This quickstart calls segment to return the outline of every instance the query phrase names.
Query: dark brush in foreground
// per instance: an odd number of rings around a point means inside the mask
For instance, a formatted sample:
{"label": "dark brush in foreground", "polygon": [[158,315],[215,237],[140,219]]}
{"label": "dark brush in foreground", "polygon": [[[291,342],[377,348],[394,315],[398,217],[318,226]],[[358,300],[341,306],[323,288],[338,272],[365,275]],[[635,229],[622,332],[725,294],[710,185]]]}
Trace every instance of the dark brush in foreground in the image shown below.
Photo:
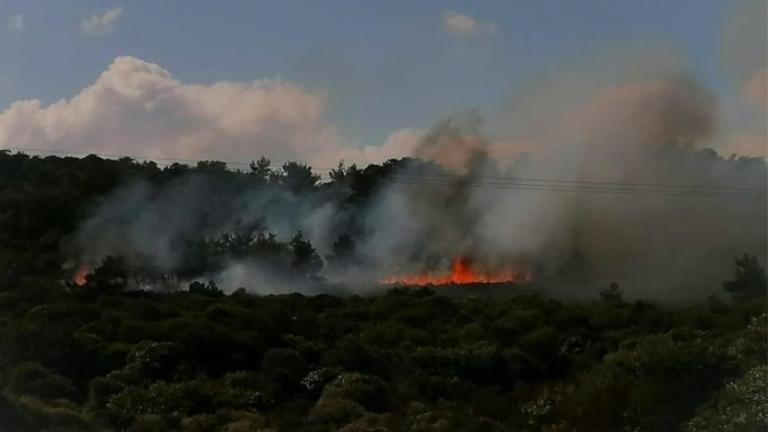
{"label": "dark brush in foreground", "polygon": [[764,270],[746,256],[738,261],[734,278],[724,285],[733,301],[714,296],[705,304],[671,306],[644,301],[626,302],[617,283],[610,286],[592,301],[566,302],[530,294],[494,299],[478,296],[446,297],[445,292],[510,288],[507,284],[450,285],[428,288],[397,288],[370,297],[317,295],[257,296],[241,291],[226,296],[212,284],[195,284],[187,291],[168,293],[117,290],[105,280],[89,279],[83,290],[63,291],[57,281],[26,280],[25,288],[0,292],[0,386],[0,423],[5,431],[337,431],[613,431],[620,430],[675,431],[765,430],[768,420],[764,391],[768,382],[766,291]]}
{"label": "dark brush in foreground", "polygon": [[[668,226],[646,238],[598,212],[565,224],[534,258],[482,252],[482,242],[462,248],[456,240],[477,218],[454,218],[451,231],[429,214],[401,212],[399,221],[412,217],[428,230],[416,236],[400,235],[409,247],[389,249],[387,223],[371,225],[382,193],[403,170],[436,168],[417,160],[395,160],[361,169],[340,167],[329,182],[319,182],[309,167],[290,163],[273,172],[266,161],[255,162],[248,172],[228,170],[223,163],[205,162],[194,168],[178,164],[164,169],[131,160],[41,158],[0,153],[0,429],[14,431],[336,431],[642,431],[761,430],[766,428],[766,293],[764,225],[709,223],[742,208],[747,219],[759,219],[766,209],[759,201],[715,208],[719,201],[660,201],[667,205],[696,207],[697,220],[685,219],[682,229],[718,226],[725,242],[712,237],[698,239],[718,247],[718,255]],[[725,159],[695,149],[672,148],[679,159],[765,178],[764,161]],[[320,226],[329,226],[315,210],[339,206],[325,238],[313,242],[308,231],[293,231],[308,210]],[[593,254],[621,244],[648,247],[657,255],[621,256],[622,267]],[[638,273],[625,273],[627,269],[642,270],[643,281],[666,281],[649,287],[678,295],[676,304],[637,290]],[[392,277],[399,283],[417,282],[437,285],[386,290],[380,282]],[[408,204],[419,204],[420,190],[408,190]],[[630,242],[595,242],[584,239],[615,239],[614,234]],[[271,232],[286,223],[288,236]],[[601,279],[599,269],[610,270],[610,279]],[[682,261],[661,259],[664,254],[680,256]],[[565,296],[573,286],[581,296]],[[453,191],[465,191],[463,178]],[[497,245],[511,244],[499,235]]]}

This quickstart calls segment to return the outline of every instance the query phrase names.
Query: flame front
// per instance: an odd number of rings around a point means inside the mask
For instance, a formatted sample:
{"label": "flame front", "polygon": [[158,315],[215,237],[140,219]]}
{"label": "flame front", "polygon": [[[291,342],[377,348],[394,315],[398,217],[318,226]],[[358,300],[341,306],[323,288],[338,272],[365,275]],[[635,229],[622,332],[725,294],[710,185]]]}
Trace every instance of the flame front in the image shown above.
{"label": "flame front", "polygon": [[477,270],[472,268],[471,261],[465,257],[455,257],[452,260],[449,274],[443,274],[427,273],[402,276],[393,276],[385,279],[382,283],[389,284],[396,284],[420,286],[431,285],[465,284],[480,283],[500,283],[507,282],[524,281],[528,279],[528,275],[524,272],[513,270],[504,270],[491,272]]}
{"label": "flame front", "polygon": [[77,286],[81,286],[85,285],[86,281],[86,277],[90,270],[87,264],[83,263],[78,268],[73,277],[73,281]]}

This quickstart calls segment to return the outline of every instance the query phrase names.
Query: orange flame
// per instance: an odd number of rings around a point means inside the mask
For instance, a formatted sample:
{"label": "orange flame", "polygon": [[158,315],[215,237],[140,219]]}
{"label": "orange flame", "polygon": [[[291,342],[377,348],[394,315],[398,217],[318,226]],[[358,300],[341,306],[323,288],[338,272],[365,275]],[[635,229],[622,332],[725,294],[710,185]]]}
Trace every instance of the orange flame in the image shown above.
{"label": "orange flame", "polygon": [[507,282],[524,281],[528,280],[528,275],[524,272],[513,270],[505,270],[493,272],[482,271],[473,269],[470,260],[465,257],[455,257],[452,260],[449,274],[436,274],[430,273],[401,276],[393,276],[385,279],[382,283],[389,284],[396,284],[420,286],[431,285],[463,284],[480,283],[500,283]]}
{"label": "orange flame", "polygon": [[73,281],[77,286],[81,286],[85,285],[86,281],[86,277],[90,270],[88,265],[86,263],[82,263],[78,268],[73,277]]}

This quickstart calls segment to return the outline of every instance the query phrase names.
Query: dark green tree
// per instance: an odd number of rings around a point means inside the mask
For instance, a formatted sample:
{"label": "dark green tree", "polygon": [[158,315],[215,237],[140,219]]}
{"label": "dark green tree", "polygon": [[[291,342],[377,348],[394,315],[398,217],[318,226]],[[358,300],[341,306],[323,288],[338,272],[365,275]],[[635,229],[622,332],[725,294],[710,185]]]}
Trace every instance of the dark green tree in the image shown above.
{"label": "dark green tree", "polygon": [[224,296],[223,292],[218,287],[215,281],[211,280],[206,284],[202,284],[204,283],[198,281],[194,281],[189,284],[189,291],[190,293],[202,295],[208,297],[216,298]]}
{"label": "dark green tree", "polygon": [[300,231],[295,234],[290,243],[293,253],[292,266],[296,269],[307,275],[313,275],[320,271],[323,266],[323,262],[310,242],[303,238],[303,233]]}
{"label": "dark green tree", "polygon": [[124,259],[120,257],[108,256],[103,260],[101,265],[95,269],[92,273],[86,276],[86,283],[85,288],[89,291],[97,291],[103,293],[112,293],[121,292],[125,290],[127,286],[128,274],[127,267]]}
{"label": "dark green tree", "polygon": [[623,302],[623,293],[618,283],[613,281],[608,288],[599,292],[601,300],[605,302],[614,304]]}
{"label": "dark green tree", "polygon": [[743,303],[765,295],[768,286],[767,283],[766,271],[760,264],[756,256],[748,254],[745,254],[735,260],[735,265],[734,278],[723,283],[724,290],[729,293],[735,303]]}
{"label": "dark green tree", "polygon": [[313,173],[311,168],[306,165],[293,162],[283,164],[282,169],[283,174],[280,180],[283,185],[295,194],[310,192],[316,185],[320,179],[320,176]]}
{"label": "dark green tree", "polygon": [[274,172],[271,168],[271,160],[262,156],[256,162],[251,162],[250,167],[250,176],[258,179],[263,182],[268,182]]}

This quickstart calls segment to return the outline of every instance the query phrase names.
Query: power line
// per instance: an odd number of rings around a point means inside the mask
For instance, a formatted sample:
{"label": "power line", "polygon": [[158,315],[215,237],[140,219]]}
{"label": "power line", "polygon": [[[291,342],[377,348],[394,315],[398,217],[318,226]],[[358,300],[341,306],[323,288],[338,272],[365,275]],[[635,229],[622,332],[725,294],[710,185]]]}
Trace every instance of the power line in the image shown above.
{"label": "power line", "polygon": [[[767,189],[714,185],[680,185],[653,183],[573,180],[519,177],[463,175],[440,173],[400,173],[391,181],[395,183],[423,186],[447,186],[451,187],[466,186],[478,188],[556,192],[617,194],[622,195],[647,195],[681,197],[757,198],[765,198]],[[32,152],[52,154],[85,156],[90,155],[106,158],[130,158],[136,160],[159,162],[163,165],[168,166],[174,163],[195,163],[208,161],[203,159],[188,159],[153,157],[133,155],[70,151],[62,150],[9,147],[5,149],[20,152]],[[219,160],[226,165],[250,166],[251,162]],[[321,176],[328,176],[333,168],[311,167],[316,171],[327,171]],[[281,164],[270,163],[269,168],[281,168]]]}
{"label": "power line", "polygon": [[661,190],[715,190],[749,192],[765,192],[766,189],[743,187],[712,185],[681,185],[658,183],[648,183],[605,181],[571,180],[517,177],[497,176],[478,176],[474,175],[464,176],[454,174],[438,173],[413,173],[415,174],[403,173],[401,177],[420,177],[424,178],[454,180],[458,182],[465,181],[487,181],[493,183],[504,183],[509,184],[523,182],[529,182],[539,184],[568,185],[585,185],[653,188]]}
{"label": "power line", "polygon": [[694,197],[709,198],[735,198],[758,199],[767,197],[765,192],[728,192],[706,191],[663,191],[650,189],[609,187],[578,187],[520,184],[512,184],[506,185],[477,183],[469,182],[460,184],[448,182],[394,178],[392,183],[420,186],[466,187],[505,190],[540,191],[551,192],[588,193],[642,196]]}
{"label": "power line", "polygon": [[533,188],[575,191],[585,191],[596,190],[608,192],[616,191],[627,192],[648,192],[672,195],[677,194],[701,194],[705,193],[726,196],[756,196],[765,195],[765,190],[753,188],[705,187],[685,186],[657,186],[652,184],[644,185],[636,183],[606,182],[600,182],[560,181],[555,183],[548,180],[524,179],[509,179],[505,181],[488,181],[478,180],[474,177],[460,178],[449,180],[438,178],[432,178],[428,176],[412,176],[407,174],[398,176],[397,181],[436,185],[446,185],[459,186],[466,185],[474,187],[505,188]]}

